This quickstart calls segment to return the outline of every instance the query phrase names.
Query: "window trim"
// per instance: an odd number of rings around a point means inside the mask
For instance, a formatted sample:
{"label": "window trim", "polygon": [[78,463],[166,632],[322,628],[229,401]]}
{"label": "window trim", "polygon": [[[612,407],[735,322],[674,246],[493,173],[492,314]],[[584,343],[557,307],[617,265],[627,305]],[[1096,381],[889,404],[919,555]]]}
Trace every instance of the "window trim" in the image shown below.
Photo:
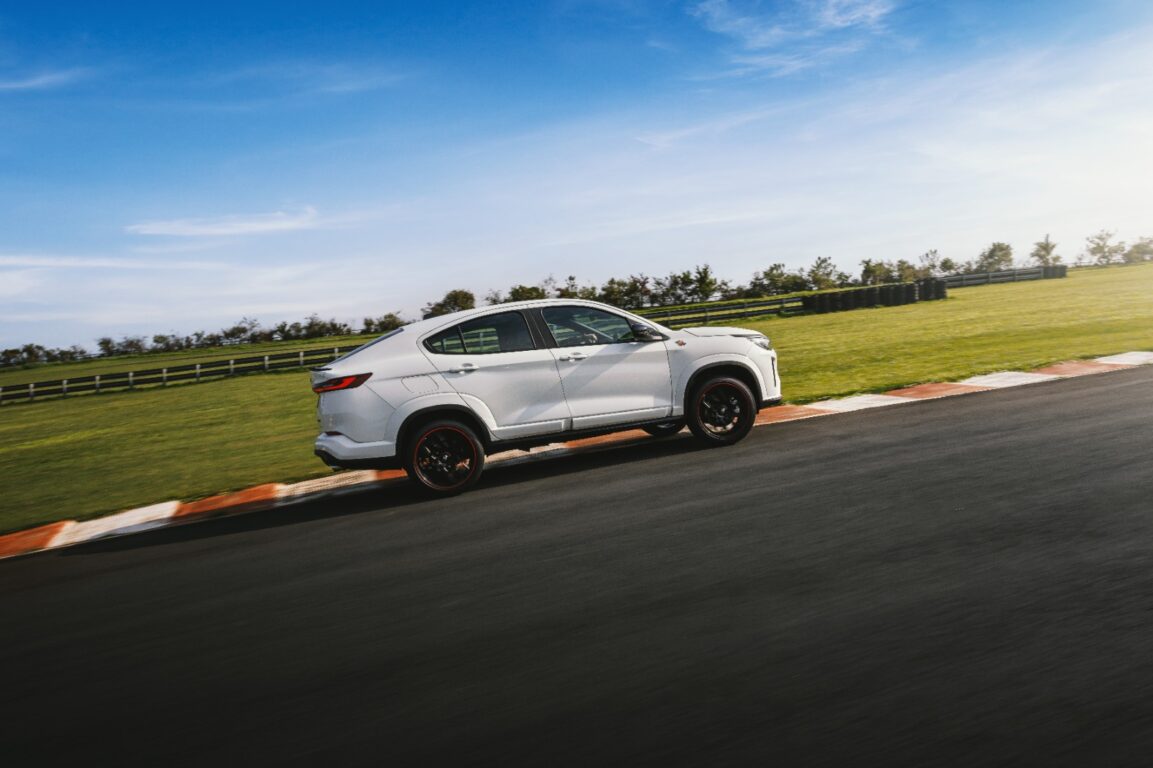
{"label": "window trim", "polygon": [[544,315],[545,311],[559,309],[581,310],[593,312],[599,312],[621,320],[631,331],[632,321],[627,317],[599,307],[595,307],[578,304],[562,304],[537,308],[540,324],[550,343],[548,347],[564,349],[586,346],[601,346],[613,344],[619,344],[640,343],[636,339],[621,341],[617,340],[585,345],[562,345],[556,339],[552,332],[548,322]]}
{"label": "window trim", "polygon": [[[468,355],[477,355],[512,354],[533,351],[544,348],[538,337],[539,331],[534,330],[534,325],[530,318],[525,312],[518,310],[503,310],[476,316],[460,321],[453,325],[435,332],[422,339],[421,345],[429,354],[458,357]],[[507,351],[499,350],[489,352],[475,351],[469,351],[462,330],[463,325],[480,322],[499,315],[518,315],[525,326],[533,346],[525,349]],[[432,347],[433,340],[444,336],[451,331],[455,332],[462,348],[462,352],[450,352],[438,350]]]}

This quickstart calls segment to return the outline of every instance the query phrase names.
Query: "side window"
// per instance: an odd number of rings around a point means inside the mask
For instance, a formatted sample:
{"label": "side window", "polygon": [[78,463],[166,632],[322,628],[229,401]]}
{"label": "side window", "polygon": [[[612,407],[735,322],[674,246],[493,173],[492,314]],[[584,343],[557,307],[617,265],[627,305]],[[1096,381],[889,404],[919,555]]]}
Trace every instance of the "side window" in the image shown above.
{"label": "side window", "polygon": [[506,312],[470,320],[447,329],[426,340],[425,345],[431,352],[442,354],[486,354],[532,350],[534,346],[525,318],[518,312]]}
{"label": "side window", "polygon": [[547,307],[542,310],[542,315],[556,343],[561,347],[607,344],[633,341],[634,337],[628,321],[617,315],[597,309],[577,306],[571,307]]}

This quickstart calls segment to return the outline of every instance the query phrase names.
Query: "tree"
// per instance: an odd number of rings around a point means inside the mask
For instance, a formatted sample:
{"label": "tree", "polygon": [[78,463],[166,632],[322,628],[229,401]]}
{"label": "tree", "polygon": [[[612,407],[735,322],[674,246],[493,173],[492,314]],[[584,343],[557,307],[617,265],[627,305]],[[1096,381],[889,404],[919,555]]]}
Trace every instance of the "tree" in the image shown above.
{"label": "tree", "polygon": [[24,363],[35,363],[44,362],[46,358],[47,349],[40,345],[30,343],[24,345],[20,351],[22,359]]}
{"label": "tree", "polygon": [[548,294],[546,290],[543,286],[514,285],[510,288],[508,301],[523,301],[544,299],[548,298]]}
{"label": "tree", "polygon": [[368,317],[364,318],[361,334],[380,334],[389,332],[406,324],[406,322],[400,317],[398,313],[388,313],[377,318]]}
{"label": "tree", "polygon": [[729,292],[729,285],[728,281],[717,279],[709,264],[695,266],[693,274],[693,286],[691,291],[694,301],[705,302],[711,300],[718,294],[723,294]]}
{"label": "tree", "polygon": [[899,259],[894,266],[894,271],[897,277],[897,282],[912,282],[922,277],[922,270],[905,259]]}
{"label": "tree", "polygon": [[557,298],[568,299],[588,299],[593,300],[597,298],[597,292],[595,287],[578,285],[575,276],[569,275],[563,285],[556,287],[555,291]]}
{"label": "tree", "polygon": [[932,249],[919,256],[920,265],[918,278],[926,278],[935,277],[942,274],[941,260],[937,249]]}
{"label": "tree", "polygon": [[1001,242],[994,242],[984,251],[980,254],[976,262],[971,265],[970,271],[977,273],[984,273],[1010,270],[1013,266],[1013,251],[1011,245]]}
{"label": "tree", "polygon": [[501,292],[496,290],[489,292],[485,297],[486,304],[495,305],[510,302],[544,299],[549,297],[549,290],[546,286],[551,282],[547,280],[542,285],[532,286],[518,284],[510,288],[507,297]]}
{"label": "tree", "polygon": [[678,272],[673,272],[664,278],[658,278],[654,280],[650,298],[653,305],[665,306],[691,303],[694,286],[694,279],[692,273],[688,271]]}
{"label": "tree", "polygon": [[258,321],[247,317],[245,317],[232,326],[221,330],[220,334],[224,340],[226,344],[231,344],[255,341],[259,335],[260,325]]}
{"label": "tree", "polygon": [[1057,265],[1061,263],[1061,256],[1055,254],[1056,244],[1050,240],[1050,236],[1046,234],[1045,238],[1041,241],[1036,242],[1029,258],[1038,266],[1044,267]]}
{"label": "tree", "polygon": [[650,284],[652,279],[643,274],[631,275],[626,279],[610,278],[603,286],[597,298],[603,302],[626,309],[637,309],[646,306],[649,302],[652,291]]}
{"label": "tree", "polygon": [[810,267],[806,274],[811,290],[824,290],[842,287],[851,284],[851,278],[845,273],[838,270],[829,257],[819,257]]}
{"label": "tree", "polygon": [[1094,262],[1101,265],[1107,265],[1121,259],[1126,251],[1126,246],[1124,242],[1111,243],[1115,233],[1106,230],[1102,230],[1086,239],[1086,254]]}
{"label": "tree", "polygon": [[134,355],[143,354],[148,351],[148,347],[146,339],[141,336],[126,336],[121,339],[117,346],[117,353],[124,355]]}
{"label": "tree", "polygon": [[1125,251],[1124,260],[1127,263],[1138,263],[1148,261],[1153,261],[1153,238],[1147,237],[1142,237]]}
{"label": "tree", "polygon": [[177,351],[185,348],[185,339],[174,332],[169,334],[159,334],[153,335],[151,349],[160,352],[166,352]]}
{"label": "tree", "polygon": [[743,297],[754,298],[806,291],[809,287],[808,280],[801,273],[789,273],[783,264],[775,263],[766,269],[754,274],[747,288],[742,290]]}
{"label": "tree", "polygon": [[860,279],[860,283],[867,286],[884,284],[897,282],[896,275],[893,266],[886,262],[866,259],[861,262],[862,269]]}
{"label": "tree", "polygon": [[476,302],[474,294],[469,291],[461,289],[457,289],[447,292],[441,301],[429,304],[424,307],[423,315],[425,319],[467,309],[474,309]]}

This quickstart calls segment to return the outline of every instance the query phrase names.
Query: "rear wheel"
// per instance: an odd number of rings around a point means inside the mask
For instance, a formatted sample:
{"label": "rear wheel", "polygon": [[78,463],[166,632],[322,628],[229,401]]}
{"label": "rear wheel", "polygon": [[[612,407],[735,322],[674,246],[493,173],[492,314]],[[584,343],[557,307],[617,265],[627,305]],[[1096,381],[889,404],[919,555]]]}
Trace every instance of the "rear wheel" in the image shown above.
{"label": "rear wheel", "polygon": [[649,425],[642,427],[642,430],[654,437],[662,437],[672,435],[678,433],[685,425],[684,420],[677,420]]}
{"label": "rear wheel", "polygon": [[753,427],[756,416],[756,405],[751,391],[742,381],[729,377],[715,377],[703,382],[693,390],[687,410],[688,424],[694,435],[708,445],[717,446],[734,444],[744,438]]}
{"label": "rear wheel", "polygon": [[430,422],[418,429],[406,452],[404,468],[409,477],[427,490],[438,495],[454,495],[469,489],[477,483],[483,470],[485,457],[483,447],[473,431],[463,423],[451,420]]}

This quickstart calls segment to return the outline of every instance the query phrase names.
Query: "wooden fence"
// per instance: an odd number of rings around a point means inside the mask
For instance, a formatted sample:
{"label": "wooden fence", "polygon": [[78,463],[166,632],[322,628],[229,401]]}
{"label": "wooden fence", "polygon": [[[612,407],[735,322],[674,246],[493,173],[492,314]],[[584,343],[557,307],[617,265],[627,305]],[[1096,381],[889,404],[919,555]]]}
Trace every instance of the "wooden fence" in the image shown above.
{"label": "wooden fence", "polygon": [[315,365],[329,362],[360,345],[350,345],[205,362],[123,372],[94,375],[0,387],[0,405],[17,400],[34,400],[39,398],[135,389],[139,387],[164,386],[174,383],[220,378],[255,372],[264,372]]}

